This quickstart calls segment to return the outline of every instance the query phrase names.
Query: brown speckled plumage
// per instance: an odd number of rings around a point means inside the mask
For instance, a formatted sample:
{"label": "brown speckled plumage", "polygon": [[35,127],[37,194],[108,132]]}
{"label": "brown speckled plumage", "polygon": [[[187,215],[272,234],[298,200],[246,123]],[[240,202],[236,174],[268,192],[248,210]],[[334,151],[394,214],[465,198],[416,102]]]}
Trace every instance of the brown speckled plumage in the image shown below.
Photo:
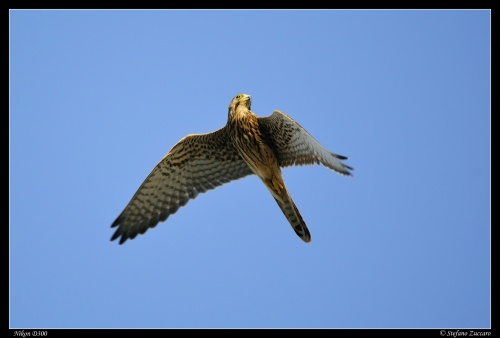
{"label": "brown speckled plumage", "polygon": [[198,194],[255,173],[267,187],[298,236],[306,242],[310,242],[311,237],[307,227],[285,186],[280,167],[321,164],[341,174],[350,176],[352,168],[344,164],[339,160],[348,158],[328,151],[323,147],[303,128],[288,116],[277,110],[269,117],[259,117],[250,111],[251,97],[245,94],[239,94],[234,97],[229,106],[228,120],[226,126],[212,133],[188,135],[179,141],[156,166],[139,188],[127,206],[110,227],[118,227],[110,240],[120,239],[120,244],[141,234],[165,220]]}

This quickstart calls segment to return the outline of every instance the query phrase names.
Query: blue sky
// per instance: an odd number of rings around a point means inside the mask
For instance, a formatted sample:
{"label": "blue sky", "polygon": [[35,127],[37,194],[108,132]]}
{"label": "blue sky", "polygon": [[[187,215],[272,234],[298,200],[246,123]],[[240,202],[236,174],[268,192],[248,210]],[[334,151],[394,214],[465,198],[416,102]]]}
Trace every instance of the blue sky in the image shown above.
{"label": "blue sky", "polygon": [[[120,10],[11,10],[10,15],[10,129],[9,160],[10,328],[491,328],[491,89],[491,12],[487,10]],[[269,115],[277,108],[295,119],[329,150],[350,157],[346,163],[355,168],[353,178],[346,178],[318,165],[283,169],[284,180],[311,232],[312,242],[306,245],[295,234],[266,188],[254,175],[199,195],[165,222],[121,246],[111,241],[111,224],[158,161],[186,134],[211,132],[225,125],[230,98],[241,92],[253,95],[252,110],[259,115]]]}

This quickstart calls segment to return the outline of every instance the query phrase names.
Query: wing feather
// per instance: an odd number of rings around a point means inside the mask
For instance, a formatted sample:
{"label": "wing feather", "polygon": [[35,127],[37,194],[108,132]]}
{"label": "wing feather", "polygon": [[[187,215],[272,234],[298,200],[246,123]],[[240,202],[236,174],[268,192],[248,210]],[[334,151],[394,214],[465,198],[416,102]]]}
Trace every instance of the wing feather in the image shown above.
{"label": "wing feather", "polygon": [[185,137],[176,144],[154,168],[139,188],[123,211],[110,227],[118,227],[111,240],[115,240],[121,236],[120,244],[141,234],[154,227],[160,222],[164,221],[181,207],[187,204],[190,199],[196,198],[199,193],[203,193],[224,184],[244,177],[253,173],[229,141],[226,126],[214,132],[205,134],[192,134]]}
{"label": "wing feather", "polygon": [[261,131],[271,143],[270,145],[275,150],[279,163],[281,167],[286,167],[294,165],[305,165],[322,164],[340,174],[348,176],[353,175],[348,171],[354,169],[340,161],[348,158],[334,153],[325,148],[300,125],[290,117],[280,111],[275,110],[272,115],[265,117],[259,117],[259,127]]}

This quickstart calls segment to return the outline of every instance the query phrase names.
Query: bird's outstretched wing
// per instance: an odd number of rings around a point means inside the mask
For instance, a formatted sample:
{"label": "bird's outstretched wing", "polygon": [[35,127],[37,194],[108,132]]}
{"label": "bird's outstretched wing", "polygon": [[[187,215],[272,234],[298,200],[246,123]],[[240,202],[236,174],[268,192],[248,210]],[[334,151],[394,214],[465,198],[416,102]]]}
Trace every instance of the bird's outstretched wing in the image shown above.
{"label": "bird's outstretched wing", "polygon": [[274,150],[278,158],[280,167],[286,167],[294,165],[303,165],[322,164],[340,174],[349,176],[352,175],[349,171],[354,169],[340,161],[348,158],[334,153],[327,150],[300,125],[291,118],[280,111],[275,110],[272,115],[265,117],[259,117],[259,128],[266,138],[271,141],[270,145]]}
{"label": "bird's outstretched wing", "polygon": [[165,220],[191,199],[195,198],[198,194],[215,188],[225,183],[242,178],[253,173],[237,152],[230,142],[227,133],[227,128],[225,127],[211,133],[188,135],[179,141],[154,168],[139,188],[127,206],[110,227],[118,227],[111,240],[114,240],[121,236],[120,245],[128,239],[132,239]]}

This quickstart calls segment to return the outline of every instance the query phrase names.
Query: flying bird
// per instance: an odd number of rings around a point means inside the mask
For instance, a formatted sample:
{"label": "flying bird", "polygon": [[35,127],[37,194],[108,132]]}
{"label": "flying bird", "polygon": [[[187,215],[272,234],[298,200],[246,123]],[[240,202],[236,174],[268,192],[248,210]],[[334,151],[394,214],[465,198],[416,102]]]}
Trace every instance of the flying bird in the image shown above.
{"label": "flying bird", "polygon": [[226,126],[211,133],[187,135],[176,144],[172,148],[154,168],[139,188],[123,211],[110,227],[118,227],[110,240],[120,239],[118,243],[122,244],[128,239],[133,239],[139,234],[143,234],[149,229],[164,221],[197,195],[224,184],[253,174],[257,175],[270,192],[297,235],[306,243],[311,242],[311,236],[307,226],[286,187],[282,175],[281,168],[297,165],[307,165],[322,164],[340,174],[350,177],[352,168],[340,161],[348,158],[328,151],[301,126],[291,118],[277,109],[268,117],[259,117],[251,111],[251,95],[239,94],[232,99],[228,108],[228,117]]}

